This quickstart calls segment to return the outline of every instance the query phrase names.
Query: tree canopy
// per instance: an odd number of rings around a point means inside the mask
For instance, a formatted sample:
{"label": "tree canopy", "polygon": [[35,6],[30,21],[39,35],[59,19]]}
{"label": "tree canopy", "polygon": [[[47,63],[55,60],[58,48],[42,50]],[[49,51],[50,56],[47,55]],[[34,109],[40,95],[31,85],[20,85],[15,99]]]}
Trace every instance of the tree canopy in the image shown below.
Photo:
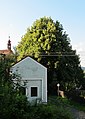
{"label": "tree canopy", "polygon": [[48,81],[49,85],[54,79],[56,79],[56,83],[60,83],[62,87],[66,90],[70,89],[71,88],[75,88],[80,86],[81,84],[82,86],[83,78],[83,72],[80,65],[80,60],[78,55],[77,55],[75,50],[72,50],[72,46],[71,46],[69,37],[68,36],[64,31],[63,27],[58,20],[54,22],[50,17],[44,17],[35,21],[31,27],[27,29],[27,31],[23,37],[22,37],[20,42],[19,43],[17,47],[18,53],[19,53],[18,60],[20,60],[25,57],[28,56],[32,57],[42,64],[48,68]]}

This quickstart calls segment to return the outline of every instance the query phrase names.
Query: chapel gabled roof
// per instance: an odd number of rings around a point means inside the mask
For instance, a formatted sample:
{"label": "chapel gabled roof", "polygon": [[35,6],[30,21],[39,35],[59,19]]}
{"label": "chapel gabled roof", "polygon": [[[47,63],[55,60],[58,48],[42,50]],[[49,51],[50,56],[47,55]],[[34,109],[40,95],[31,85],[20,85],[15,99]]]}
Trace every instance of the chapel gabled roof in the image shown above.
{"label": "chapel gabled roof", "polygon": [[15,66],[26,60],[31,60],[32,61],[43,68],[47,69],[45,66],[35,60],[29,56],[26,56],[26,57],[22,59],[14,64],[12,65]]}

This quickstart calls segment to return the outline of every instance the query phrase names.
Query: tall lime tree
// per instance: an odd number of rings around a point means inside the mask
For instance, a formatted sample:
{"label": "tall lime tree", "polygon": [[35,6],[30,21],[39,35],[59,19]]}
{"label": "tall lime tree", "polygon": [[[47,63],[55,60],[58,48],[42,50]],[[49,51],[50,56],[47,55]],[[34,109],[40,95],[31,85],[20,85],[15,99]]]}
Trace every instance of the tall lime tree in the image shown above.
{"label": "tall lime tree", "polygon": [[58,21],[54,22],[50,17],[44,17],[37,20],[35,21],[31,27],[27,29],[27,31],[23,37],[22,37],[20,42],[19,43],[17,47],[18,53],[19,53],[18,60],[20,60],[25,57],[28,56],[32,57],[42,64],[48,68],[48,84],[52,84],[50,83],[55,79],[56,79],[56,83],[54,84],[59,83],[60,83],[62,87],[66,90],[70,90],[71,88],[75,88],[80,86],[81,84],[82,86],[83,77],[83,73],[80,64],[79,57],[80,56],[76,55],[76,51],[72,50],[72,47],[70,43],[70,40],[65,31],[64,33],[63,26]]}

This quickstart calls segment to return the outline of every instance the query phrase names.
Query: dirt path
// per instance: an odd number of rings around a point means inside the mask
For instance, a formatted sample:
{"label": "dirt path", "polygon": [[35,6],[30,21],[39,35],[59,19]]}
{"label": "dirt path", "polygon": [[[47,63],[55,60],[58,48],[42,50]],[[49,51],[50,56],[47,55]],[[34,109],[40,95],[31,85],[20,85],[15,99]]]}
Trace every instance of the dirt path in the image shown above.
{"label": "dirt path", "polygon": [[85,119],[85,112],[76,110],[77,109],[72,108],[71,111],[75,119]]}

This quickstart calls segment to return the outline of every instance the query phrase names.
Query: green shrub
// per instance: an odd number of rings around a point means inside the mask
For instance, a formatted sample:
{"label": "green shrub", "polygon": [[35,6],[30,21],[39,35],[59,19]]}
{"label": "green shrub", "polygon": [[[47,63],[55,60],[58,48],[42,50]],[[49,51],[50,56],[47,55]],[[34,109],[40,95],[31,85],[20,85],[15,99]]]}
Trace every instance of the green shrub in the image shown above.
{"label": "green shrub", "polygon": [[58,107],[54,105],[39,105],[35,107],[33,107],[34,112],[33,110],[31,113],[31,118],[29,119],[73,119],[72,114],[71,116],[70,112],[65,109],[61,107]]}
{"label": "green shrub", "polygon": [[10,101],[6,102],[6,104],[3,108],[3,110],[1,114],[2,118],[1,116],[1,119],[73,119],[73,118],[69,111],[68,111],[61,106],[57,106],[52,104],[41,104],[32,106],[27,102],[26,97],[25,97],[22,95],[18,96],[16,96],[15,98],[15,96],[10,99]]}
{"label": "green shrub", "polygon": [[84,92],[81,90],[72,90],[68,92],[68,98],[69,98],[74,101],[79,103],[84,104],[85,102],[84,96]]}

